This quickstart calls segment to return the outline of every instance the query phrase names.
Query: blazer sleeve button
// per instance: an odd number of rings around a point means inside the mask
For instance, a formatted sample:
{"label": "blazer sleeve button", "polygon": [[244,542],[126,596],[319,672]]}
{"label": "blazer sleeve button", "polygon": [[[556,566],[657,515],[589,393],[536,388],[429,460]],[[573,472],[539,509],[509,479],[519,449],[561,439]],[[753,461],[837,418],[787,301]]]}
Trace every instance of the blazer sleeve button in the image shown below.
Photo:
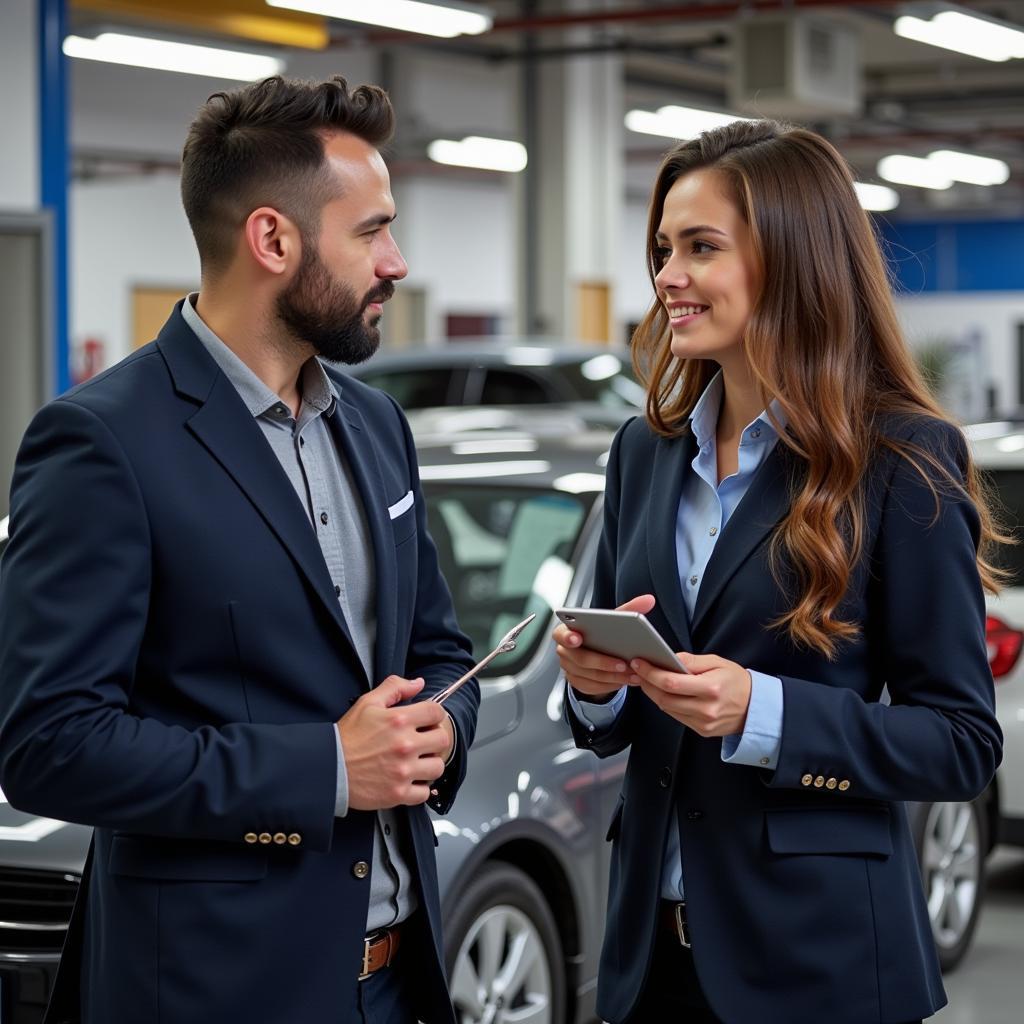
{"label": "blazer sleeve button", "polygon": [[272,837],[270,833],[263,832],[259,834],[258,839],[259,843],[264,845],[272,843]]}
{"label": "blazer sleeve button", "polygon": [[813,784],[815,788],[822,788],[825,782],[824,777],[819,775],[814,780]]}
{"label": "blazer sleeve button", "polygon": [[274,834],[273,838],[273,842],[278,845],[284,845],[287,841],[287,836],[283,832],[279,832]]}
{"label": "blazer sleeve button", "polygon": [[847,791],[850,787],[850,781],[843,779],[838,784],[838,789],[843,792]]}
{"label": "blazer sleeve button", "polygon": [[801,779],[801,784],[806,787],[810,786],[813,781],[813,776],[810,774],[804,774]]}
{"label": "blazer sleeve button", "polygon": [[292,833],[287,836],[287,841],[290,845],[295,846],[299,846],[302,840],[300,834],[296,833]]}
{"label": "blazer sleeve button", "polygon": [[249,844],[254,844],[258,842],[258,838],[257,834],[253,832],[245,833],[244,841]]}
{"label": "blazer sleeve button", "polygon": [[831,777],[826,780],[825,787],[829,790],[834,790],[837,786],[837,780],[833,777]]}

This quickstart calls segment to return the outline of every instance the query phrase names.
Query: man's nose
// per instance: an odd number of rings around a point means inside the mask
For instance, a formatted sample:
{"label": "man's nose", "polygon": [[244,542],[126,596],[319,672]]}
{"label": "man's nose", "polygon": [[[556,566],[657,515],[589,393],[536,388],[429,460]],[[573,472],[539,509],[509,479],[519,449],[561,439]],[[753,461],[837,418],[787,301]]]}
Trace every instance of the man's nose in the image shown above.
{"label": "man's nose", "polygon": [[408,275],[408,267],[397,245],[393,242],[378,267],[378,276],[383,279],[400,280]]}

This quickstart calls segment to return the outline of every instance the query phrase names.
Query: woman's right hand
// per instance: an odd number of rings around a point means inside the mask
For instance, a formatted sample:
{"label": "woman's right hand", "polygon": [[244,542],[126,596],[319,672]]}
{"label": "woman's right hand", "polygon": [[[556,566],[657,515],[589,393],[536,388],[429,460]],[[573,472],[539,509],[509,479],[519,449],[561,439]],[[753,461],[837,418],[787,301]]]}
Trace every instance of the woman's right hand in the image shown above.
{"label": "woman's right hand", "polygon": [[[609,699],[625,685],[631,685],[629,681],[633,674],[624,660],[590,650],[583,646],[583,636],[560,623],[552,634],[560,664],[567,681],[580,697],[597,702],[603,702]],[[656,601],[653,595],[645,594],[632,599],[615,610],[640,612],[646,614],[654,608]]]}

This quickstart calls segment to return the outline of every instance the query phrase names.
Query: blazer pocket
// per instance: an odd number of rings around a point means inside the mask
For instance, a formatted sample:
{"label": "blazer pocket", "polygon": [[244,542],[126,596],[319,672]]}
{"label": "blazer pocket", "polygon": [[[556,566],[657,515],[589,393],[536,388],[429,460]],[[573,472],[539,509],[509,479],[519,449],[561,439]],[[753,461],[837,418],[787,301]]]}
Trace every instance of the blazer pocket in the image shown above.
{"label": "blazer pocket", "polygon": [[416,534],[416,518],[413,492],[409,491],[406,495],[387,508],[396,547]]}
{"label": "blazer pocket", "polygon": [[174,881],[202,881],[207,882],[230,881],[255,881],[267,876],[268,858],[265,850],[206,841],[163,839],[149,836],[113,835],[111,843],[107,869],[113,875]]}
{"label": "blazer pocket", "polygon": [[765,812],[766,827],[769,847],[775,854],[792,855],[804,854],[890,856],[893,850],[890,828],[890,813],[887,807],[841,809],[772,809]]}
{"label": "blazer pocket", "polygon": [[605,842],[611,842],[618,838],[621,828],[621,822],[624,805],[624,798],[620,796],[617,804],[610,821],[605,837]]}

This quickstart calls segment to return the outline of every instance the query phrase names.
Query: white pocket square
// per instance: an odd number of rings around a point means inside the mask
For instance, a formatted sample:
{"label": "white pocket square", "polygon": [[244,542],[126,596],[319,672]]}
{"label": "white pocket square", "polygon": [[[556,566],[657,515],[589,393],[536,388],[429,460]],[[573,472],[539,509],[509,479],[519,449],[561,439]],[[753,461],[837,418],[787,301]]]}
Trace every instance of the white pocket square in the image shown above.
{"label": "white pocket square", "polygon": [[414,502],[414,496],[411,489],[404,497],[394,504],[388,507],[389,519],[394,520],[411,508]]}

